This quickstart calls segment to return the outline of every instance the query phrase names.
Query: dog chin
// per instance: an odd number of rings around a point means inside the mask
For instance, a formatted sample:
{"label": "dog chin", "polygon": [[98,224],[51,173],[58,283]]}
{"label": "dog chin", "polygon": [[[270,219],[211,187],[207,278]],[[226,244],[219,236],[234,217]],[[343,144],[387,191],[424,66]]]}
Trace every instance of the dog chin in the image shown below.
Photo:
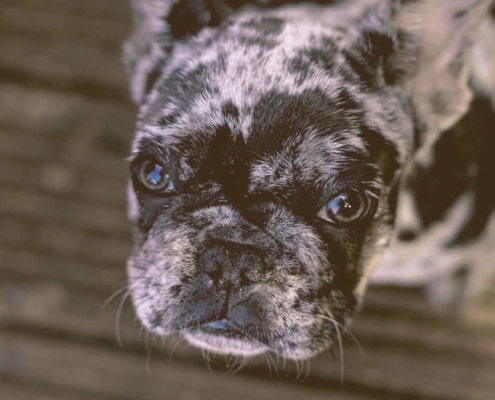
{"label": "dog chin", "polygon": [[267,346],[249,338],[243,339],[233,339],[207,333],[200,333],[196,332],[182,331],[182,336],[192,345],[210,352],[223,355],[229,355],[249,357],[259,355],[268,351],[269,349]]}

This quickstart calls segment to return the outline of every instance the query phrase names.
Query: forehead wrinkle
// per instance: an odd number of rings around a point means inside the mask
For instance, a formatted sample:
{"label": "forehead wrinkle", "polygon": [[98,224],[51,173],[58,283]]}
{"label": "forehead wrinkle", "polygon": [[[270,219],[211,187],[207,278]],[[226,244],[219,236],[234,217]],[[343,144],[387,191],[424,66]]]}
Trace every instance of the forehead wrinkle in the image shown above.
{"label": "forehead wrinkle", "polygon": [[[325,181],[331,176],[345,168],[351,162],[356,161],[356,155],[361,153],[364,160],[367,154],[366,146],[362,139],[351,131],[340,131],[330,135],[310,135],[305,137],[301,147],[305,148],[297,154],[296,164],[302,172],[302,179],[306,182],[314,182]],[[353,154],[352,159],[349,154]]]}
{"label": "forehead wrinkle", "polygon": [[[266,189],[280,188],[294,184],[296,180],[306,186],[320,186],[325,185],[340,175],[344,171],[350,168],[353,164],[360,163],[356,154],[362,154],[363,163],[367,163],[367,156],[366,145],[360,137],[349,132],[340,132],[330,136],[324,136],[313,131],[308,132],[303,138],[301,142],[297,144],[298,137],[290,139],[288,145],[274,154],[260,156],[257,161],[252,163],[250,170],[250,176],[249,191],[256,191],[260,186]],[[353,158],[348,154],[354,154]]]}
{"label": "forehead wrinkle", "polygon": [[290,183],[293,179],[293,168],[294,166],[289,157],[281,151],[271,155],[267,155],[252,163],[250,170],[250,174],[248,190],[252,192],[256,191],[261,186],[267,188],[282,187]]}

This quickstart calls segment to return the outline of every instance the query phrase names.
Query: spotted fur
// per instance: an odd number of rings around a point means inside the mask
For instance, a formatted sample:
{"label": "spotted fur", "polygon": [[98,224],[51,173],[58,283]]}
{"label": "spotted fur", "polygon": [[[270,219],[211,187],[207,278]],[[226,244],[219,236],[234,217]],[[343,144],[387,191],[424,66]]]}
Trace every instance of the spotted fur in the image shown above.
{"label": "spotted fur", "polygon": [[[135,227],[135,247],[127,266],[136,312],[147,329],[164,336],[178,331],[194,345],[216,352],[250,355],[271,351],[292,359],[308,358],[333,345],[338,326],[346,325],[361,302],[369,276],[392,238],[398,192],[406,169],[420,148],[431,146],[441,132],[453,126],[466,111],[472,94],[467,86],[470,54],[490,1],[468,0],[363,0],[304,3],[285,1],[244,2],[191,0],[134,0],[135,32],[125,45],[125,59],[130,75],[132,97],[140,109],[132,153],[131,182],[129,188],[129,216]],[[350,226],[335,226],[316,218],[317,212],[332,196],[348,188],[363,190],[378,200],[375,215]],[[142,190],[136,180],[135,164],[149,156],[163,164],[176,185],[177,195],[158,196]],[[242,333],[242,337],[213,334],[204,327],[208,322],[227,319]],[[218,272],[219,259],[224,269]]]}

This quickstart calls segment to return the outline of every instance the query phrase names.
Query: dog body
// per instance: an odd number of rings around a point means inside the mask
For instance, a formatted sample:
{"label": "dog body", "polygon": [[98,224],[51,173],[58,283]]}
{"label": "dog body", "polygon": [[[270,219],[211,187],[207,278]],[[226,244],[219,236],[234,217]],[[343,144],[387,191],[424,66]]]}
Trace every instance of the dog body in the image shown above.
{"label": "dog body", "polygon": [[178,331],[192,344],[216,353],[250,355],[271,351],[292,359],[308,358],[331,346],[339,330],[347,323],[362,300],[371,271],[378,264],[392,237],[399,191],[414,164],[427,165],[428,151],[441,133],[450,128],[467,112],[471,95],[468,88],[469,64],[480,26],[486,17],[489,1],[457,0],[451,2],[437,1],[362,0],[316,4],[225,3],[196,0],[135,0],[136,30],[125,46],[126,62],[130,72],[133,98],[140,108],[137,129],[132,151],[129,193],[129,214],[135,228],[135,248],[128,262],[129,281],[137,314],[148,330],[164,336]]}

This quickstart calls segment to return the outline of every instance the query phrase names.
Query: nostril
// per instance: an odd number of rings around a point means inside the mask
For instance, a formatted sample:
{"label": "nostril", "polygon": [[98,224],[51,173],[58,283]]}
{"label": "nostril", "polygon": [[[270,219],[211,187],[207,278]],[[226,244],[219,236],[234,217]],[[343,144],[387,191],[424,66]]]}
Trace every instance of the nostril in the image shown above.
{"label": "nostril", "polygon": [[247,275],[246,271],[242,271],[240,275],[240,285],[241,287],[245,287],[250,285],[253,283],[252,281]]}
{"label": "nostril", "polygon": [[404,229],[400,231],[399,230],[397,238],[401,241],[406,242],[410,242],[416,239],[417,237],[417,233],[415,230],[411,229]]}
{"label": "nostril", "polygon": [[239,278],[239,284],[243,287],[248,286],[252,284],[260,281],[265,270],[266,270],[266,266],[264,260],[257,254],[253,252],[245,252],[238,258]]}
{"label": "nostril", "polygon": [[209,276],[214,282],[218,282],[221,278],[222,274],[222,270],[219,266],[218,268],[209,271],[205,271],[205,274]]}
{"label": "nostril", "polygon": [[209,281],[210,284],[219,282],[222,276],[225,262],[225,255],[223,249],[216,247],[212,247],[201,253],[198,260],[201,271],[205,280]]}
{"label": "nostril", "polygon": [[202,271],[201,274],[201,278],[206,287],[215,287],[219,288],[222,284],[222,279],[223,275],[221,270],[216,270],[214,271]]}

